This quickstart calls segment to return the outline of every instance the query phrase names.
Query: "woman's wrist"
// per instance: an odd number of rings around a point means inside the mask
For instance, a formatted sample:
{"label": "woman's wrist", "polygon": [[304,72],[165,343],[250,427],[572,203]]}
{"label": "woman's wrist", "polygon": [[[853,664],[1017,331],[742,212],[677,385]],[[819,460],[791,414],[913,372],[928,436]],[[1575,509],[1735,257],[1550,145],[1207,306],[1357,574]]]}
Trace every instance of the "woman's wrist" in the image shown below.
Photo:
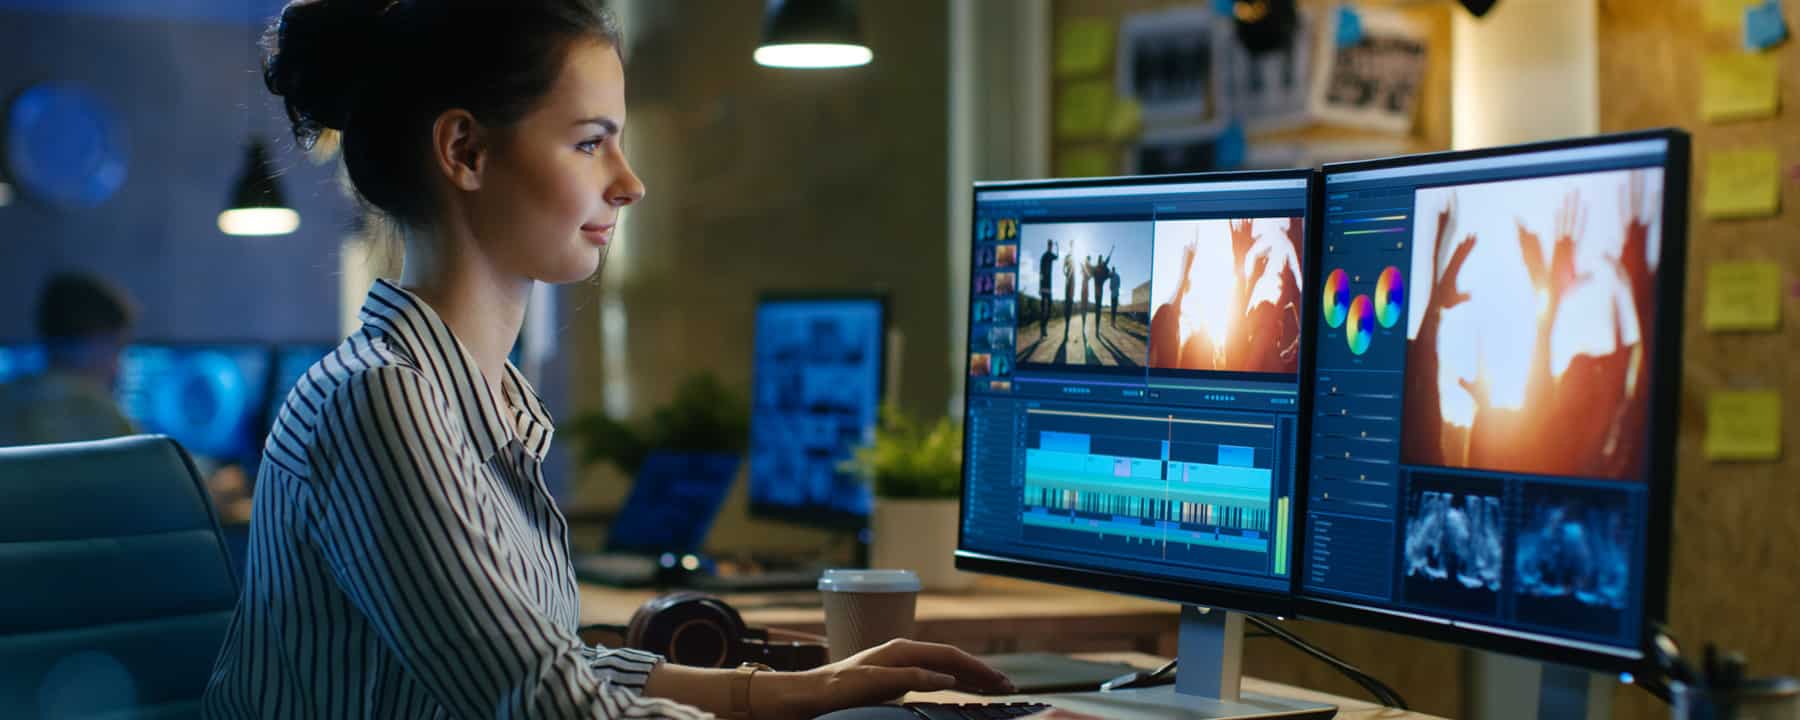
{"label": "woman's wrist", "polygon": [[818,704],[823,676],[819,670],[796,672],[758,671],[750,680],[750,719],[755,720],[785,720],[789,718],[810,718],[822,711]]}

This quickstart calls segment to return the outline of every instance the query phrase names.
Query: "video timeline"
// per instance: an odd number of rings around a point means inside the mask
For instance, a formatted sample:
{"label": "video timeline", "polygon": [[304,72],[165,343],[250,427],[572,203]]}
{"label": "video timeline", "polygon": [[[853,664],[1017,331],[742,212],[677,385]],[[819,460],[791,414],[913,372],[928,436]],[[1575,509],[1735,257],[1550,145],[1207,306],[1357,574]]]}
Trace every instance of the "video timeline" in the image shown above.
{"label": "video timeline", "polygon": [[1288,500],[1276,484],[1278,437],[1291,437],[1291,427],[1278,434],[1276,424],[1291,422],[1274,416],[1250,418],[1220,414],[1216,417],[1135,416],[1065,410],[1035,409],[1027,412],[1022,514],[1027,536],[1066,547],[1078,546],[1159,559],[1261,573],[1287,574]]}

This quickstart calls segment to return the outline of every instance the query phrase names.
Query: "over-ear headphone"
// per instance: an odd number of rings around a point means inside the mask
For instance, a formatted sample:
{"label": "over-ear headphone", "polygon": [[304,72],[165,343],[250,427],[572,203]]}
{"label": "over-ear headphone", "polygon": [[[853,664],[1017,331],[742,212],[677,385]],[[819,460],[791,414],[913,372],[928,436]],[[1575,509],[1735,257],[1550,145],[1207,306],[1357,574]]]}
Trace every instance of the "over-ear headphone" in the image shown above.
{"label": "over-ear headphone", "polygon": [[654,652],[677,664],[701,667],[731,668],[745,662],[761,663],[782,671],[806,670],[826,664],[828,656],[825,639],[816,635],[786,630],[749,628],[734,608],[715,596],[694,592],[675,592],[652,598],[635,612],[628,626],[596,625],[585,626],[582,630],[601,629],[620,634],[626,647]]}

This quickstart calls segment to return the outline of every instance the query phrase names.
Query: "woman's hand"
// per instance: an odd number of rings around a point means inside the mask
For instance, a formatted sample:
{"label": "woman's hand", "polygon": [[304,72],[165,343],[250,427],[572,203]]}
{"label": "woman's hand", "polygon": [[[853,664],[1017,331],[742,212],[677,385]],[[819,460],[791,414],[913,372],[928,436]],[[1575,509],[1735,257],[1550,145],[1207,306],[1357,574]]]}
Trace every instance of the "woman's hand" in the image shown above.
{"label": "woman's hand", "polygon": [[751,680],[752,716],[759,720],[810,718],[838,709],[889,702],[909,692],[957,690],[969,692],[1014,693],[1013,685],[1005,676],[969,654],[951,646],[897,639],[861,652],[849,658],[812,670],[797,673],[759,674]]}

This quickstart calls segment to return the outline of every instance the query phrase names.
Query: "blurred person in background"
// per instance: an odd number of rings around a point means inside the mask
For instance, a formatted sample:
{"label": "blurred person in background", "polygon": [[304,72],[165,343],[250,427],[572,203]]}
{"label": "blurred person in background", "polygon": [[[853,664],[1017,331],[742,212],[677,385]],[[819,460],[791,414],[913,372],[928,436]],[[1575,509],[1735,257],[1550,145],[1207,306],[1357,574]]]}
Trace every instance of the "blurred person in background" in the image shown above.
{"label": "blurred person in background", "polygon": [[46,370],[0,385],[0,446],[41,444],[94,440],[133,434],[137,430],[116,404],[114,390],[119,371],[119,359],[134,322],[136,307],[122,291],[99,277],[78,273],[60,273],[51,278],[40,293],[36,310],[37,332],[47,357]]}

